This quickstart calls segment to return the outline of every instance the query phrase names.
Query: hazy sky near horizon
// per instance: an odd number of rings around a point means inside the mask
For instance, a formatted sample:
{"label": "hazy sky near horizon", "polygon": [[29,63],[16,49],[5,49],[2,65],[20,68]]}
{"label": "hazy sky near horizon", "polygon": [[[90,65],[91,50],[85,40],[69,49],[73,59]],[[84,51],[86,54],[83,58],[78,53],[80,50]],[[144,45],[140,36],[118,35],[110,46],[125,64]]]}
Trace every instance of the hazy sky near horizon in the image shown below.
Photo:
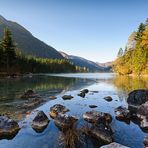
{"label": "hazy sky near horizon", "polygon": [[148,16],[148,0],[0,0],[0,15],[4,16],[8,20],[16,21],[27,29],[36,37],[60,51],[63,51],[69,54],[80,56],[94,61],[103,62],[111,61],[115,58],[120,47],[124,48],[128,37],[132,31],[135,31],[140,23],[145,21]]}

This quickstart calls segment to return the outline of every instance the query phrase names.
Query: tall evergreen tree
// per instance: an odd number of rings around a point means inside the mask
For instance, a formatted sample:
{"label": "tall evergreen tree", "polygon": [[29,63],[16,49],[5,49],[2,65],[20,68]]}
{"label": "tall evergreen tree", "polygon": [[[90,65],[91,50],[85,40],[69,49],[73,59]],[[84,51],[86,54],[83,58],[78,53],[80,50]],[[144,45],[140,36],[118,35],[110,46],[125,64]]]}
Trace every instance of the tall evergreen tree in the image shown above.
{"label": "tall evergreen tree", "polygon": [[122,48],[120,48],[118,52],[117,57],[121,57],[122,56],[124,52]]}
{"label": "tall evergreen tree", "polygon": [[1,45],[1,41],[0,44],[0,70],[1,72],[4,67],[4,51]]}
{"label": "tall evergreen tree", "polygon": [[3,49],[5,53],[5,57],[6,63],[7,73],[11,67],[15,64],[16,56],[14,43],[13,43],[11,35],[11,31],[7,28],[5,29],[4,30],[4,35],[2,40],[2,44],[1,44]]}
{"label": "tall evergreen tree", "polygon": [[147,28],[148,26],[148,18],[147,18],[145,23],[146,25]]}
{"label": "tall evergreen tree", "polygon": [[138,28],[138,29],[135,39],[138,41],[140,41],[144,30],[145,30],[145,24],[143,23],[141,23]]}

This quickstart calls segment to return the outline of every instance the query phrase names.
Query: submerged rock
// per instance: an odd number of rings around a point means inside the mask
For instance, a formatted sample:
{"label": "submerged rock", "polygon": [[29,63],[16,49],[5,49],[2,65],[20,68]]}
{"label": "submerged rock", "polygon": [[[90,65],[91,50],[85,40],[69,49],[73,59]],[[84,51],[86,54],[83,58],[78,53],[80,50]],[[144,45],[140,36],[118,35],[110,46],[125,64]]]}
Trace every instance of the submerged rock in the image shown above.
{"label": "submerged rock", "polygon": [[148,136],[145,136],[143,143],[145,147],[145,148],[148,147]]}
{"label": "submerged rock", "polygon": [[34,130],[38,132],[42,132],[47,126],[49,122],[49,120],[45,113],[43,111],[39,111],[33,120],[33,121],[31,125]]}
{"label": "submerged rock", "polygon": [[112,100],[112,97],[110,96],[106,96],[108,97],[104,97],[105,100],[109,102],[113,101]]}
{"label": "submerged rock", "polygon": [[94,105],[89,105],[90,108],[96,108],[98,106]]}
{"label": "submerged rock", "polygon": [[49,113],[52,118],[54,118],[59,114],[63,114],[69,111],[69,109],[68,109],[64,106],[60,104],[56,104],[50,108],[50,113]]}
{"label": "submerged rock", "polygon": [[128,147],[120,144],[118,143],[114,142],[112,143],[111,143],[107,145],[102,146],[99,148],[130,148]]}
{"label": "submerged rock", "polygon": [[88,89],[84,89],[79,92],[87,93],[90,91]]}
{"label": "submerged rock", "polygon": [[112,116],[110,114],[106,113],[99,112],[95,111],[89,111],[83,114],[83,119],[87,121],[87,122],[94,123],[99,123],[99,122],[104,124],[109,123],[113,122],[112,121]]}
{"label": "submerged rock", "polygon": [[61,97],[64,99],[62,100],[69,100],[73,98],[73,96],[69,95],[65,95]]}
{"label": "submerged rock", "polygon": [[84,89],[82,90],[78,93],[78,97],[79,96],[83,98],[85,97],[86,93],[90,92],[89,91],[88,89]]}
{"label": "submerged rock", "polygon": [[100,144],[100,145],[105,144],[111,143],[113,141],[112,134],[113,134],[111,128],[109,127],[104,126],[106,125],[100,124],[98,125],[100,126],[96,125],[98,126],[94,125],[96,126],[93,125],[84,127],[85,128],[82,128],[83,133],[89,136],[89,137],[93,137],[92,138],[97,140]]}
{"label": "submerged rock", "polygon": [[30,98],[41,97],[39,95],[32,90],[29,90],[25,92],[21,97],[22,99],[26,99]]}
{"label": "submerged rock", "polygon": [[130,111],[126,108],[122,106],[120,106],[115,109],[116,117],[117,119],[122,121],[127,120],[129,120],[131,116],[130,113]]}
{"label": "submerged rock", "polygon": [[32,109],[36,107],[44,101],[43,99],[39,98],[34,98],[32,99],[31,99],[24,103],[22,107],[20,108],[28,109]]}
{"label": "submerged rock", "polygon": [[84,92],[80,92],[79,94],[78,92],[78,96],[82,97],[83,99],[85,97],[85,93]]}
{"label": "submerged rock", "polygon": [[49,99],[53,100],[58,98],[55,96],[49,96]]}
{"label": "submerged rock", "polygon": [[128,104],[128,106],[129,110],[133,113],[136,113],[139,106],[143,104],[148,101],[148,90],[140,89],[139,90],[135,90],[129,93],[127,100]]}
{"label": "submerged rock", "polygon": [[141,123],[140,127],[141,125],[141,128],[146,129],[148,129],[148,100],[147,102],[143,104],[138,108],[137,113],[138,118],[142,121],[139,122]]}
{"label": "submerged rock", "polygon": [[73,127],[74,123],[78,120],[76,117],[62,114],[61,114],[57,116],[56,117],[54,120],[55,125],[60,129],[63,130],[65,130]]}
{"label": "submerged rock", "polygon": [[106,128],[100,128],[96,126],[95,126],[91,128],[89,132],[90,135],[100,141],[102,141],[102,142],[107,144],[112,142],[113,140],[112,136],[112,132],[109,132],[111,131],[104,129]]}
{"label": "submerged rock", "polygon": [[2,139],[6,139],[4,138],[8,139],[15,136],[18,132],[20,128],[19,127],[18,123],[15,121],[5,116],[0,116],[0,138]]}

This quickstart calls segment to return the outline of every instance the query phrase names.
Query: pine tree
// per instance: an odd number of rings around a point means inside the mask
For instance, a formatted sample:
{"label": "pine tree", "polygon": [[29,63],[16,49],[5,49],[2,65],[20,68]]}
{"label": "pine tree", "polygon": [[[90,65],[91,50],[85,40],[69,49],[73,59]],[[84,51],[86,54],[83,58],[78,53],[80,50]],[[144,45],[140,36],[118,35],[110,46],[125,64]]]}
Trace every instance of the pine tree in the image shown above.
{"label": "pine tree", "polygon": [[120,48],[118,52],[117,57],[121,57],[122,56],[124,52],[122,48]]}
{"label": "pine tree", "polygon": [[6,63],[7,72],[9,72],[9,69],[13,66],[14,66],[16,58],[15,47],[13,42],[12,39],[10,30],[7,28],[5,29],[4,30],[4,35],[2,41],[2,47],[5,53],[5,57]]}
{"label": "pine tree", "polygon": [[4,51],[1,45],[1,41],[0,44],[0,70],[1,72],[4,67]]}
{"label": "pine tree", "polygon": [[140,41],[144,30],[145,30],[145,24],[141,23],[138,28],[138,29],[135,39],[137,40],[135,41]]}
{"label": "pine tree", "polygon": [[148,18],[147,18],[145,23],[146,25],[147,28],[148,26]]}

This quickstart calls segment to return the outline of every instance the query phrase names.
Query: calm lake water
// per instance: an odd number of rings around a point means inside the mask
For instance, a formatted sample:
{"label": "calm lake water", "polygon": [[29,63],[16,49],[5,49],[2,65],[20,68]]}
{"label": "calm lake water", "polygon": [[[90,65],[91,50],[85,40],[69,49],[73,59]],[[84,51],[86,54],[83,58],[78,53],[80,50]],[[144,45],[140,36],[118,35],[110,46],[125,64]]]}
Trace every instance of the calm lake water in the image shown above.
{"label": "calm lake water", "polygon": [[[79,118],[79,122],[83,122],[82,115],[85,111],[90,111],[89,105],[95,105],[99,106],[94,110],[109,113],[113,116],[113,120],[111,124],[114,132],[113,139],[117,142],[132,148],[143,148],[143,140],[144,136],[148,134],[143,132],[138,125],[132,122],[128,123],[122,122],[115,119],[114,109],[119,106],[122,105],[127,107],[127,94],[132,90],[141,88],[148,89],[148,77],[140,78],[135,77],[135,78],[123,76],[118,76],[114,74],[110,73],[82,73],[80,74],[58,74],[52,75],[48,74],[42,75],[35,75],[31,77],[27,76],[19,78],[13,79],[0,79],[0,114],[5,114],[18,121],[21,129],[15,137],[9,140],[5,139],[0,140],[0,148],[58,148],[60,142],[58,137],[62,134],[55,125],[51,118],[51,120],[47,128],[41,133],[37,133],[31,128],[30,124],[36,114],[38,110],[43,110],[50,119],[49,114],[50,107],[58,103],[62,104],[71,110],[67,114],[73,115]],[[31,112],[31,114],[25,110],[24,111],[21,107],[25,100],[20,99],[20,96],[29,89],[31,89],[40,94],[44,98],[45,102],[40,105]],[[92,91],[100,91],[97,93],[89,92],[84,99],[76,95],[82,88],[86,88]],[[64,100],[60,97],[65,94],[70,94],[75,97],[71,100]],[[108,102],[103,99],[106,96],[110,96],[114,99],[112,102]],[[58,96],[56,100],[50,100],[48,97],[52,95]],[[89,148],[100,147],[91,143],[86,146]]]}

